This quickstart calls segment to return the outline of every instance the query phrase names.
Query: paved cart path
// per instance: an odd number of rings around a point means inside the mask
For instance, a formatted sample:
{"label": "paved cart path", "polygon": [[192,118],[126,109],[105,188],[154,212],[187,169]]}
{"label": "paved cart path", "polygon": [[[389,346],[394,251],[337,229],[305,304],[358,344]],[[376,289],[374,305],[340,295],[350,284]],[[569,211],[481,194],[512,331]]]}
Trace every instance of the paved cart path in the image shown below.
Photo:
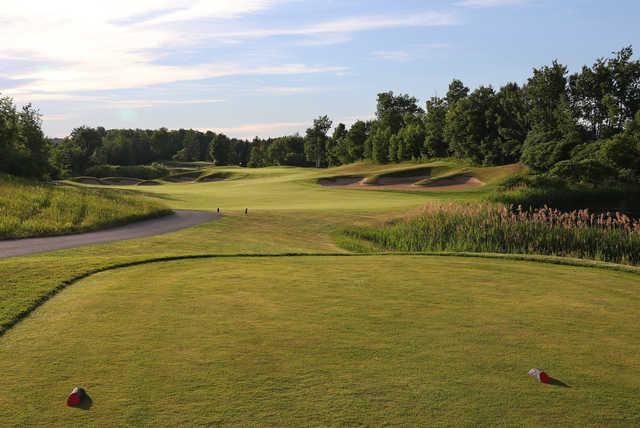
{"label": "paved cart path", "polygon": [[153,236],[179,230],[211,221],[218,218],[217,214],[209,211],[174,210],[173,214],[159,218],[137,222],[122,226],[99,231],[58,236],[19,239],[15,240],[6,240],[0,241],[0,259],[26,255],[90,245]]}

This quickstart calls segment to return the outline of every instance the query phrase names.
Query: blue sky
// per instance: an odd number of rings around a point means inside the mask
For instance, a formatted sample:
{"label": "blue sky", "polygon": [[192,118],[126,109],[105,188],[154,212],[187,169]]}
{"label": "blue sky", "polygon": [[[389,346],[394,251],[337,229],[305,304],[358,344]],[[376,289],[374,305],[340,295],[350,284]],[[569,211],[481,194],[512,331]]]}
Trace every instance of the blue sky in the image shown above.
{"label": "blue sky", "polygon": [[459,78],[472,89],[484,83],[498,87],[509,81],[524,82],[534,68],[550,63],[555,57],[573,71],[631,43],[640,51],[640,3],[636,0],[438,0],[433,1],[325,0],[194,0],[28,1],[3,0],[0,16],[0,94],[13,97],[18,105],[31,101],[43,113],[43,127],[47,136],[64,136],[79,125],[132,128],[209,129],[236,137],[277,136],[304,131],[316,116],[327,114],[336,123],[372,118],[378,92],[391,90],[416,96],[422,105],[431,95],[443,95],[451,78]]}

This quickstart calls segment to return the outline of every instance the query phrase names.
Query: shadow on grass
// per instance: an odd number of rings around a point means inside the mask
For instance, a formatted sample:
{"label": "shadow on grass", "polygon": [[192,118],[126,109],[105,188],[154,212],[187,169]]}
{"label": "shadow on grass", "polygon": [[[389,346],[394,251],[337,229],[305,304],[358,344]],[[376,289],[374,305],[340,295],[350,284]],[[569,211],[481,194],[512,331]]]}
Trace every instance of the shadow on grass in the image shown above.
{"label": "shadow on grass", "polygon": [[85,392],[85,395],[79,405],[73,406],[73,408],[79,409],[87,411],[92,407],[93,401],[89,394]]}
{"label": "shadow on grass", "polygon": [[569,388],[571,387],[567,384],[563,382],[558,379],[551,377],[551,381],[550,385],[562,387]]}

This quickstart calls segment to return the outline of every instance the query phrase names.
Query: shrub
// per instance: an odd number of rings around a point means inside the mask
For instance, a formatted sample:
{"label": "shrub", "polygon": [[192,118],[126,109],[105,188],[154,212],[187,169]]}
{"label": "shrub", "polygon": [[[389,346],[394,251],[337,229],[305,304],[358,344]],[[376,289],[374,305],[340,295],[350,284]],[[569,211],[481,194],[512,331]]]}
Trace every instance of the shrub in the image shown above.
{"label": "shrub", "polygon": [[124,177],[137,178],[147,180],[163,177],[170,174],[170,170],[162,165],[155,162],[152,166],[144,165],[125,166],[111,165],[98,165],[87,168],[85,175],[99,178],[112,177]]}
{"label": "shrub", "polygon": [[610,167],[599,161],[594,159],[585,159],[580,161],[570,160],[560,161],[548,172],[552,176],[564,179],[570,183],[585,183],[597,185],[607,182],[613,179],[617,176],[617,172],[614,168]]}

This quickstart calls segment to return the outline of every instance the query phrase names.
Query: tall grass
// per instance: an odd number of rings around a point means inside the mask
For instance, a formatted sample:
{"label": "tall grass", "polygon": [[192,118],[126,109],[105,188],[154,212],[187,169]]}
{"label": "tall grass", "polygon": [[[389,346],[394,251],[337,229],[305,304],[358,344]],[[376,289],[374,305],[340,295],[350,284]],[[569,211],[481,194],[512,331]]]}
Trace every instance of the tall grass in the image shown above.
{"label": "tall grass", "polygon": [[477,205],[459,202],[427,205],[417,218],[392,222],[378,228],[350,227],[342,232],[349,237],[368,241],[384,249],[407,251],[447,251],[513,253],[551,255],[584,258],[610,262],[635,265],[640,264],[640,222],[619,213],[605,213],[597,215],[585,210],[562,212],[548,207],[524,209],[486,203]]}
{"label": "tall grass", "polygon": [[159,204],[113,191],[85,189],[34,182],[7,176],[0,176],[0,239],[6,239],[63,234],[75,232],[94,230],[167,214],[169,210]]}

